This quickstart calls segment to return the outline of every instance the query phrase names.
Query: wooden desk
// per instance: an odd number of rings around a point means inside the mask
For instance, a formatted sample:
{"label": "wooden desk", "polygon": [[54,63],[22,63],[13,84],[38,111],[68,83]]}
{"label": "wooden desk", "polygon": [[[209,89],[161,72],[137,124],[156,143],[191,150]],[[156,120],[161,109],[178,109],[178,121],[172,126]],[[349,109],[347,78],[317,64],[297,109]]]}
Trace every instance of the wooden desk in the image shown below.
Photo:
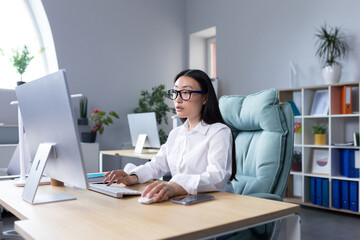
{"label": "wooden desk", "polygon": [[[22,220],[15,222],[15,228],[25,239],[62,239],[188,239],[196,239],[250,227],[276,219],[292,216],[300,211],[299,205],[221,192],[210,193],[217,199],[208,202],[187,206],[175,204],[168,201],[156,204],[146,205],[138,203],[138,196],[127,197],[122,199],[116,199],[88,190],[82,190],[69,187],[40,186],[37,194],[65,192],[76,196],[77,200],[35,205],[31,205],[21,199],[23,188],[14,187],[12,181],[0,181],[0,204]],[[296,239],[300,239],[300,233],[299,220],[293,233]],[[144,189],[146,185],[140,184],[130,188],[140,190]]]}
{"label": "wooden desk", "polygon": [[128,157],[141,158],[139,159],[151,160],[153,156],[154,156],[158,153],[156,152],[151,152],[155,149],[145,149],[144,148],[143,153],[139,154],[134,153],[134,149],[131,149],[127,150],[108,150],[100,151],[99,156],[99,172],[103,172],[103,155],[123,156]]}

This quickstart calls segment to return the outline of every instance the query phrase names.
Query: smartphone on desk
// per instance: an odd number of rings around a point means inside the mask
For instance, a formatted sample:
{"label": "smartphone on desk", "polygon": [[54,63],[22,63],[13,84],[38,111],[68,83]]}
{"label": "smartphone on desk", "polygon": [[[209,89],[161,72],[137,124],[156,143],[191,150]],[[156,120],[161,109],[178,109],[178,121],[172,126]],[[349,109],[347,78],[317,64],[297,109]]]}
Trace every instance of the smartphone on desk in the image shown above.
{"label": "smartphone on desk", "polygon": [[215,199],[214,196],[207,195],[203,194],[200,194],[196,195],[191,195],[183,197],[179,197],[173,198],[172,197],[171,202],[180,204],[185,205],[189,205],[197,203],[211,200]]}

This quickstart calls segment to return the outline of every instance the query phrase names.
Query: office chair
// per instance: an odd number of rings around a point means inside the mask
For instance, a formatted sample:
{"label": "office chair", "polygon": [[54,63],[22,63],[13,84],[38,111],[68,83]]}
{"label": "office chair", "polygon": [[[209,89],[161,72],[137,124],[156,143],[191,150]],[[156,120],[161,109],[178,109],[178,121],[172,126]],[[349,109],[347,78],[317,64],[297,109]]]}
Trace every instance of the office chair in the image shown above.
{"label": "office chair", "polygon": [[[3,171],[5,176],[2,177],[1,180],[9,180],[18,177],[19,173],[20,173],[19,158],[19,151],[18,146],[17,146],[12,157],[8,166],[8,168],[2,169],[0,169],[0,173],[1,172]],[[2,218],[3,210],[4,210],[2,206],[0,204],[0,240],[7,239],[23,239],[17,232],[13,230],[9,230],[5,232],[3,232],[3,222]],[[27,145],[26,144],[25,163],[25,167],[27,172],[31,164],[30,162],[31,156],[30,157],[30,152]]]}
{"label": "office chair", "polygon": [[[232,182],[235,193],[240,194],[257,197],[281,201],[285,193],[289,176],[291,163],[291,159],[293,148],[293,113],[290,104],[279,104],[277,89],[270,89],[246,96],[222,96],[219,100],[220,110],[224,120],[232,130],[234,136],[237,167],[236,179]],[[239,232],[228,238],[231,239],[268,239],[272,237],[276,238],[276,232],[274,232],[274,223],[264,225]]]}
{"label": "office chair", "polygon": [[3,208],[0,204],[0,240],[7,239],[17,239],[21,240],[23,239],[16,231],[12,230],[10,230],[3,232],[3,223],[2,218]]}

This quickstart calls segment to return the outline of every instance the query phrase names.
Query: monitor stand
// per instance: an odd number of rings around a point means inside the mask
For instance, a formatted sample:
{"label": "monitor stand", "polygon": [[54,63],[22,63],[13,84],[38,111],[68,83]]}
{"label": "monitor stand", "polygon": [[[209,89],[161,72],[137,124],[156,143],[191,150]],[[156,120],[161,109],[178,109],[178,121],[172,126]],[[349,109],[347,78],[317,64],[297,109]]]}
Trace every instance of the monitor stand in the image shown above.
{"label": "monitor stand", "polygon": [[57,194],[52,194],[37,196],[36,198],[36,194],[40,181],[42,175],[49,157],[56,158],[56,151],[54,143],[41,143],[39,146],[32,164],[30,171],[22,196],[23,200],[24,200],[32,204],[36,204],[54,202],[77,199],[75,197],[70,195],[61,193]]}
{"label": "monitor stand", "polygon": [[139,134],[136,145],[134,152],[134,153],[139,154],[141,154],[143,150],[144,144],[146,140],[147,136],[147,134]]}
{"label": "monitor stand", "polygon": [[[26,183],[27,179],[25,176],[25,178],[21,178],[21,176],[18,178],[14,179],[14,185],[18,187],[24,187]],[[43,176],[42,175],[41,181],[40,179],[39,185],[50,185],[51,183],[51,182],[50,178]]]}

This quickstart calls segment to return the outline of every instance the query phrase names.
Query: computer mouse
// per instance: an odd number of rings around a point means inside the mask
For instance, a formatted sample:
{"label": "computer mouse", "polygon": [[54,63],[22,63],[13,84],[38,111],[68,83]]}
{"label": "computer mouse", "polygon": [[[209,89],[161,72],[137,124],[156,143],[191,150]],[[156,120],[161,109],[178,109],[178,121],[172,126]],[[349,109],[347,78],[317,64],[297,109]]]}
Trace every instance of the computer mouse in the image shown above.
{"label": "computer mouse", "polygon": [[138,203],[139,202],[143,204],[149,204],[154,203],[154,201],[155,195],[151,198],[149,198],[145,196],[146,197],[141,197],[138,199]]}
{"label": "computer mouse", "polygon": [[[141,197],[138,199],[138,203],[139,202],[143,204],[150,204],[155,203],[154,200],[154,199],[157,195],[156,193],[153,197],[149,198],[147,196],[143,197]],[[165,201],[169,198],[167,198],[162,201]]]}

